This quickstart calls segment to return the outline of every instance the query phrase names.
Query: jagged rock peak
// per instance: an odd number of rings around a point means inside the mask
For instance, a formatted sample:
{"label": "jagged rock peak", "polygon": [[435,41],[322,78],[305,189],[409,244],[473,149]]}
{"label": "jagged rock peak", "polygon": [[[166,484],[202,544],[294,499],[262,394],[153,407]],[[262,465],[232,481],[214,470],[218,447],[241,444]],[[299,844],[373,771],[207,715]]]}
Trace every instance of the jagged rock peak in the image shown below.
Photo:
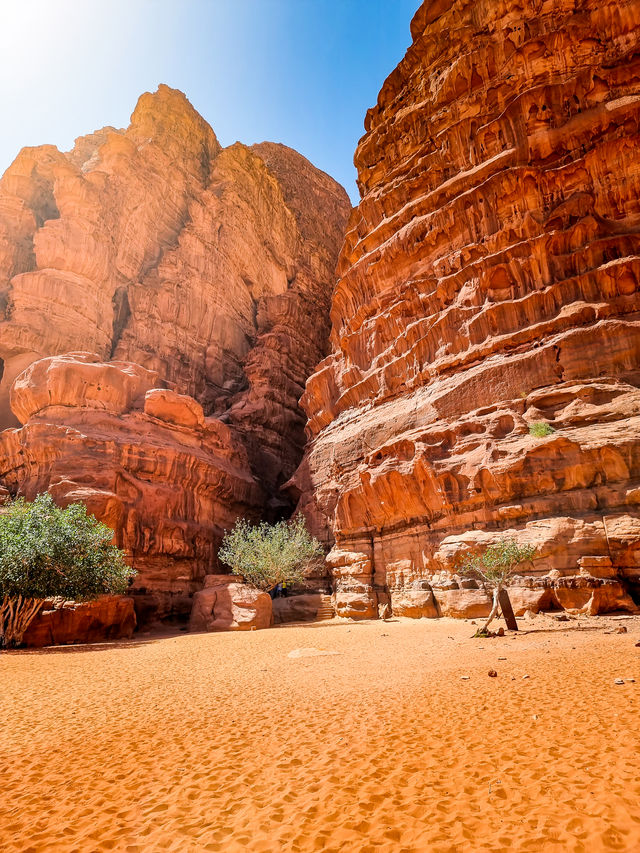
{"label": "jagged rock peak", "polygon": [[181,92],[164,86],[141,97],[125,130],[107,127],[79,139],[67,155],[50,146],[24,149],[0,180],[0,428],[23,426],[0,433],[0,488],[27,495],[49,488],[59,501],[80,498],[112,525],[139,570],[137,589],[151,596],[158,613],[181,608],[213,565],[221,533],[238,515],[269,516],[288,506],[279,488],[292,475],[303,454],[305,416],[298,403],[308,376],[328,351],[328,314],[337,256],[351,207],[345,190],[293,150],[267,142],[253,148],[237,143],[222,150],[214,133]]}

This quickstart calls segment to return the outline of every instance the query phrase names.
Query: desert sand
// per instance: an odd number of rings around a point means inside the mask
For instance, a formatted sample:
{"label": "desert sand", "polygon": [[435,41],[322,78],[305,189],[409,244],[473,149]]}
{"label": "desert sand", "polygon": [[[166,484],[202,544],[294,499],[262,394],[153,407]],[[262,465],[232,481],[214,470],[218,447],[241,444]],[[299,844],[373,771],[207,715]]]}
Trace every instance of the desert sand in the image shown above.
{"label": "desert sand", "polygon": [[563,623],[541,615],[523,622],[521,634],[488,640],[471,640],[472,624],[450,620],[399,620],[356,624],[332,622],[257,632],[139,637],[130,642],[0,654],[2,789],[0,804],[0,846],[5,853],[52,851],[290,851],[487,851],[640,851],[640,774],[639,770],[640,618],[584,618]]}

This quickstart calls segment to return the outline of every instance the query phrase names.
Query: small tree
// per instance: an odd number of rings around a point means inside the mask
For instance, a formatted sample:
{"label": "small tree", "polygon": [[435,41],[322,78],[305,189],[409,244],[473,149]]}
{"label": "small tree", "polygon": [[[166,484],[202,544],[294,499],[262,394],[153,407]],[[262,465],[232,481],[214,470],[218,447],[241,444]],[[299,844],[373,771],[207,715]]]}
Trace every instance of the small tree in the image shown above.
{"label": "small tree", "polygon": [[21,643],[25,632],[47,598],[59,597],[76,600],[89,600],[105,593],[122,593],[127,589],[129,580],[136,572],[125,564],[123,552],[110,543],[114,532],[89,514],[83,504],[72,504],[63,509],[55,505],[51,496],[45,492],[30,503],[21,498],[9,502],[0,512],[0,647],[16,646]]}
{"label": "small tree", "polygon": [[481,554],[469,554],[465,556],[457,567],[457,573],[475,578],[493,590],[493,598],[491,611],[485,625],[477,631],[476,636],[486,636],[488,627],[495,617],[498,611],[501,592],[506,588],[509,580],[515,573],[517,566],[531,560],[536,550],[535,546],[527,545],[519,545],[514,539],[504,538],[488,546]]}
{"label": "small tree", "polygon": [[322,547],[318,541],[309,535],[304,517],[300,515],[289,521],[284,520],[272,525],[265,522],[255,525],[244,519],[239,519],[232,530],[226,533],[218,553],[219,559],[231,568],[233,572],[243,576],[248,583],[262,590],[269,590],[279,583],[295,584],[303,581],[307,569],[324,554]]}

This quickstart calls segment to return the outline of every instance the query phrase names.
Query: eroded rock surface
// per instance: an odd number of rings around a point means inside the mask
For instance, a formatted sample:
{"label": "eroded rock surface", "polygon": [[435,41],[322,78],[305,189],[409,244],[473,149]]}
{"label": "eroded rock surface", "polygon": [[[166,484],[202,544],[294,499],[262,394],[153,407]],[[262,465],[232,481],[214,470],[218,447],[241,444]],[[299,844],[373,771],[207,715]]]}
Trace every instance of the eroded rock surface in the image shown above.
{"label": "eroded rock surface", "polygon": [[133,597],[124,596],[105,596],[93,601],[85,602],[75,602],[58,599],[46,601],[42,609],[26,631],[24,638],[24,644],[29,647],[100,642],[100,641],[131,638],[136,626],[136,620]]}
{"label": "eroded rock surface", "polygon": [[0,430],[0,473],[0,488],[30,496],[48,487],[59,501],[86,500],[91,511],[116,528],[116,541],[127,549],[139,574],[134,586],[160,614],[190,611],[187,599],[208,571],[216,570],[214,555],[221,530],[239,515],[270,515],[287,506],[279,487],[292,476],[303,454],[305,416],[298,404],[307,376],[327,352],[329,306],[336,261],[350,207],[345,190],[291,149],[271,143],[222,149],[210,127],[181,93],[164,86],[141,97],[126,130],[107,128],[77,140],[73,150],[64,154],[52,146],[23,149],[0,181]]}
{"label": "eroded rock surface", "polygon": [[222,575],[210,575],[205,578],[204,587],[195,593],[189,624],[190,631],[256,630],[270,627],[273,623],[272,602],[269,594],[243,583],[241,578]]}
{"label": "eroded rock surface", "polygon": [[[461,552],[509,534],[538,547],[535,562],[524,570],[531,577],[560,573],[553,584],[557,604],[592,611],[617,605],[640,580],[640,147],[640,2],[514,2],[510,0],[447,0],[423,3],[412,21],[413,45],[383,86],[355,156],[362,199],[350,222],[332,305],[332,351],[308,382],[304,398],[311,437],[307,457],[294,481],[305,505],[327,520],[337,543],[330,557],[340,614],[368,618],[390,597],[400,613],[432,614],[431,589],[440,612],[466,616],[486,610],[485,592],[450,581]],[[580,576],[580,558],[609,558],[615,579]],[[528,433],[537,421],[551,424],[555,432],[540,439]]]}
{"label": "eroded rock surface", "polygon": [[232,527],[237,515],[259,516],[266,494],[252,475],[246,448],[235,430],[215,417],[206,417],[197,401],[165,387],[156,373],[129,362],[101,363],[96,355],[76,353],[36,361],[20,377],[12,389],[12,405],[25,421],[24,428],[0,432],[0,476],[12,493],[32,498],[47,489],[58,503],[84,502],[88,510],[115,530],[115,543],[124,549],[137,573],[132,588],[142,622],[151,617],[190,613],[190,597],[216,562],[216,551],[224,530]]}

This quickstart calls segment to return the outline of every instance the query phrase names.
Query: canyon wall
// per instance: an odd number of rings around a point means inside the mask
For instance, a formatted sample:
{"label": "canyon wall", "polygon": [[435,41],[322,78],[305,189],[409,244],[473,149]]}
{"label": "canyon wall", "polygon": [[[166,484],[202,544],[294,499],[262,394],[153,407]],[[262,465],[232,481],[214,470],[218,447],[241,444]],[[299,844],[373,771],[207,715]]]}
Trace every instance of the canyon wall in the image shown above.
{"label": "canyon wall", "polygon": [[215,556],[220,537],[238,515],[269,517],[289,509],[281,488],[298,466],[303,452],[305,416],[298,404],[307,376],[328,351],[329,307],[337,257],[351,207],[344,189],[293,150],[273,143],[222,148],[211,128],[180,92],[161,85],[156,93],[141,96],[126,130],[108,127],[77,140],[73,150],[64,154],[51,145],[23,149],[0,181],[0,431],[0,488],[30,497],[48,488],[60,503],[80,499],[116,530],[116,540],[139,573],[134,584],[139,610],[161,616],[190,610],[190,597],[207,573],[218,571]]}
{"label": "canyon wall", "polygon": [[[481,615],[488,607],[484,592],[454,574],[460,554],[507,536],[537,545],[537,554],[513,594],[516,604],[592,611],[634,606],[640,572],[640,0],[433,0],[422,5],[412,21],[412,46],[382,88],[355,156],[362,199],[349,224],[331,309],[332,351],[307,383],[303,404],[310,418],[308,455],[293,482],[309,512],[327,521],[336,543],[330,556],[340,615],[372,617],[382,602],[404,615]],[[530,435],[531,424],[545,422],[555,430],[545,437]]]}

